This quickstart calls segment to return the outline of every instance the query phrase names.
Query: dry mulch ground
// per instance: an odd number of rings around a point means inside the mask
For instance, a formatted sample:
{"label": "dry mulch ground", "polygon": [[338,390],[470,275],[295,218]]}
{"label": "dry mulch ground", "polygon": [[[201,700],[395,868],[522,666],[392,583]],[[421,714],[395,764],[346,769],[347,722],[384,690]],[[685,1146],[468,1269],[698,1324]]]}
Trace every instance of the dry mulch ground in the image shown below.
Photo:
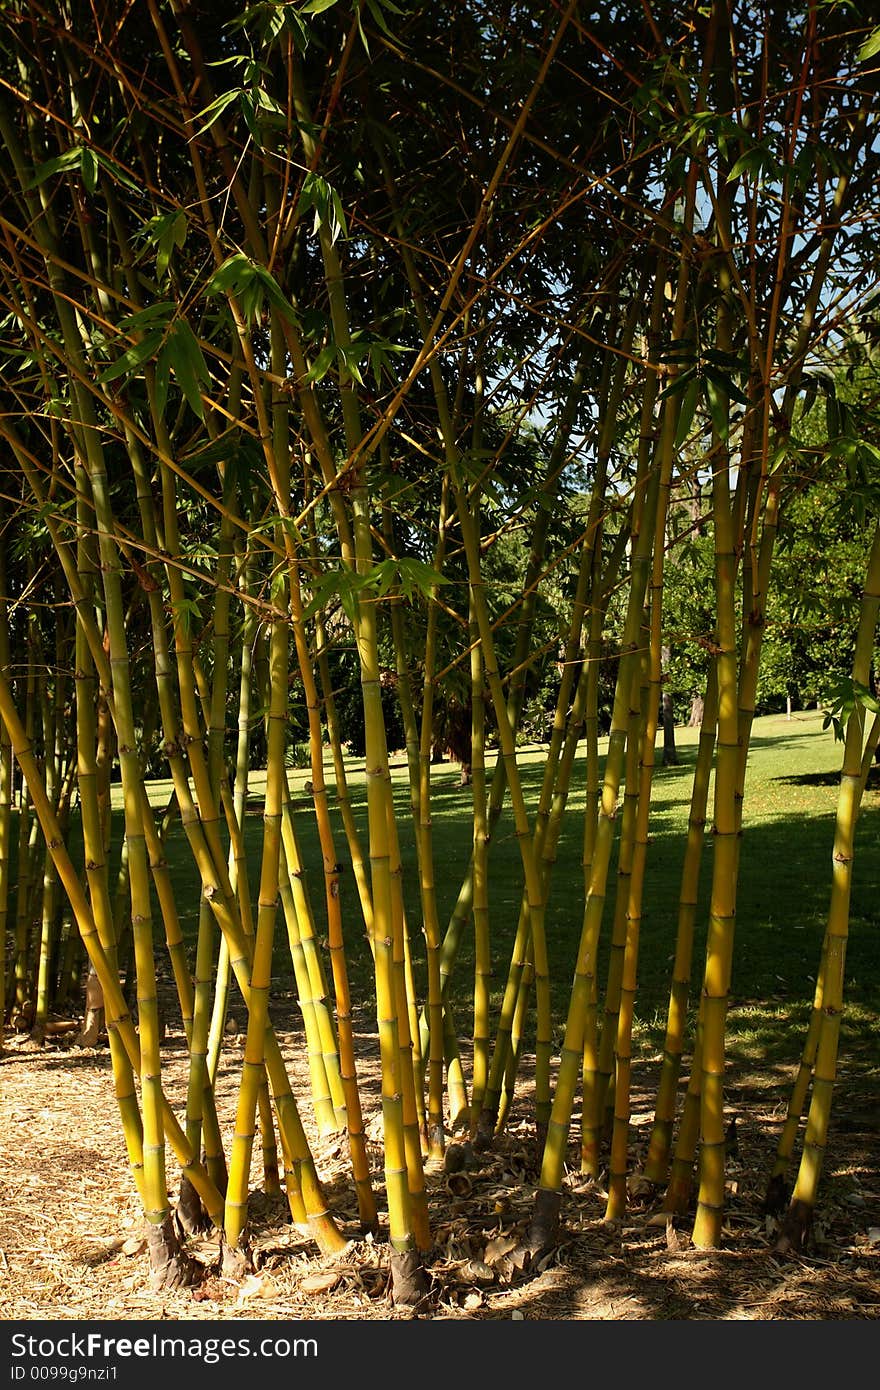
{"label": "dry mulch ground", "polygon": [[[774,1223],[760,1211],[764,1188],[784,1112],[786,1078],[733,1077],[727,1093],[738,1113],[738,1156],[731,1158],[724,1249],[698,1253],[689,1244],[690,1221],[649,1225],[651,1209],[643,1200],[621,1224],[605,1225],[603,1194],[572,1172],[563,1210],[564,1231],[558,1249],[525,1277],[498,1257],[525,1226],[534,1190],[531,1130],[517,1114],[497,1149],[457,1177],[465,1193],[450,1193],[444,1172],[429,1175],[437,1249],[431,1262],[431,1292],[415,1316],[481,1319],[872,1319],[880,1316],[880,1189],[876,1077],[861,1069],[841,1077],[819,1213],[809,1253],[796,1258],[773,1255]],[[352,1245],[334,1261],[321,1260],[310,1242],[288,1223],[286,1203],[262,1195],[258,1155],[253,1170],[252,1225],[255,1272],[238,1283],[209,1270],[218,1248],[202,1241],[193,1251],[209,1268],[199,1288],[158,1294],[150,1292],[139,1210],[117,1119],[107,1045],[83,1052],[59,1036],[37,1051],[23,1035],[10,1036],[0,1060],[0,1317],[7,1319],[386,1319],[394,1315],[387,1292],[386,1246],[359,1240],[344,1138],[316,1138],[307,1102],[302,1111],[332,1208]],[[181,1039],[170,1036],[163,1049],[163,1075],[168,1097],[182,1115],[187,1056]],[[242,1039],[230,1041],[218,1081],[218,1110],[231,1131]],[[363,1089],[369,1134],[379,1139],[375,1066],[366,1056]],[[651,1097],[647,1078],[634,1110],[632,1135],[636,1154],[649,1133]],[[305,1077],[300,1034],[279,1030],[295,1087]],[[371,1146],[380,1194],[382,1151],[377,1141]]]}

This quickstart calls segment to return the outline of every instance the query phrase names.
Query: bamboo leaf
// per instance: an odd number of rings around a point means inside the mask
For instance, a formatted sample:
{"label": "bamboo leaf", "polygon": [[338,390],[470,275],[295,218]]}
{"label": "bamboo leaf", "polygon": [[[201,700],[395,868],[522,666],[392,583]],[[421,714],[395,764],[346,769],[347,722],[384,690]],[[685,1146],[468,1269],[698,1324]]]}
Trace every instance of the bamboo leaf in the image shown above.
{"label": "bamboo leaf", "polygon": [[101,168],[105,170],[115,182],[140,195],[143,190],[121,167],[118,163],[99,151],[94,153],[97,161]]}
{"label": "bamboo leaf", "polygon": [[187,635],[192,633],[194,623],[201,624],[201,613],[198,602],[193,599],[182,598],[172,601],[172,610],[176,621]]}
{"label": "bamboo leaf", "polygon": [[356,593],[364,588],[368,580],[348,570],[331,570],[324,573],[313,586],[311,599],[304,611],[303,618],[308,619],[326,607],[330,599],[336,596],[349,619],[354,621],[356,614]]}
{"label": "bamboo leaf", "polygon": [[703,382],[706,400],[715,432],[720,439],[726,442],[729,437],[729,406],[727,398],[717,381],[710,377],[705,377]]}
{"label": "bamboo leaf", "polygon": [[99,384],[104,385],[121,378],[134,376],[146,362],[155,356],[163,340],[164,335],[161,329],[154,329],[145,334],[142,340],[129,348],[112,364],[102,372],[99,378]]}
{"label": "bamboo leaf", "polygon": [[260,315],[266,300],[290,322],[297,323],[297,318],[294,309],[275,279],[267,269],[251,261],[244,253],[238,252],[230,256],[214,273],[204,288],[207,296],[230,294],[238,297],[243,313],[250,324]]}
{"label": "bamboo leaf", "polygon": [[858,62],[865,62],[877,55],[880,51],[880,26],[877,26],[859,50],[858,57]]}
{"label": "bamboo leaf", "polygon": [[167,328],[176,313],[176,305],[170,300],[161,300],[119,320],[119,328],[125,333],[129,334],[155,327]]}
{"label": "bamboo leaf", "polygon": [[304,378],[305,382],[312,383],[322,380],[327,374],[335,361],[336,353],[335,346],[331,344],[321,350]]}
{"label": "bamboo leaf", "polygon": [[[404,12],[390,0],[365,0],[367,10],[378,28],[388,37],[400,41],[398,37],[389,29],[383,10],[399,16]],[[359,0],[358,9],[360,13],[363,8],[363,3]]]}
{"label": "bamboo leaf", "polygon": [[147,243],[156,247],[156,264],[157,276],[160,280],[164,278],[168,271],[174,250],[183,248],[187,234],[187,219],[183,209],[154,216],[145,224],[140,234]]}
{"label": "bamboo leaf", "polygon": [[159,352],[156,365],[154,383],[157,410],[160,416],[164,414],[166,407],[170,381],[171,359],[166,347]]}
{"label": "bamboo leaf", "polygon": [[201,396],[200,383],[209,381],[208,369],[200,346],[187,322],[180,318],[163,346],[160,358],[167,357],[167,361],[188,404],[199,419],[204,419],[204,407]]}
{"label": "bamboo leaf", "polygon": [[452,582],[440,572],[414,557],[402,557],[396,562],[399,571],[401,591],[406,598],[411,600],[417,592],[427,598],[430,598],[437,587]]}
{"label": "bamboo leaf", "polygon": [[97,186],[99,170],[98,160],[94,152],[88,148],[84,148],[82,152],[81,169],[83,180],[86,190],[91,194],[95,193]]}
{"label": "bamboo leaf", "polygon": [[241,88],[234,88],[222,94],[196,115],[196,120],[203,120],[202,126],[196,131],[196,135],[201,135],[208,131],[230,105],[242,96]]}
{"label": "bamboo leaf", "polygon": [[679,450],[689,436],[700,392],[698,381],[694,375],[688,382],[683,393],[679,411],[675,437],[675,448]]}
{"label": "bamboo leaf", "polygon": [[697,379],[697,369],[695,365],[677,374],[670,383],[658,396],[658,402],[663,402],[686,391],[689,384]]}
{"label": "bamboo leaf", "polygon": [[755,146],[743,154],[734,164],[727,176],[727,183],[734,182],[744,174],[758,180],[764,177],[778,178],[782,172],[782,166],[767,149],[761,146]]}
{"label": "bamboo leaf", "polygon": [[347,226],[341,199],[337,191],[317,174],[309,173],[305,177],[297,208],[298,217],[310,210],[314,211],[313,231],[316,235],[323,226],[330,230],[331,242],[335,242],[339,236],[347,237]]}
{"label": "bamboo leaf", "polygon": [[52,158],[39,165],[35,171],[31,180],[26,186],[26,190],[31,190],[41,185],[54,175],[58,173],[81,169],[82,157],[82,147],[77,145],[60,155]]}

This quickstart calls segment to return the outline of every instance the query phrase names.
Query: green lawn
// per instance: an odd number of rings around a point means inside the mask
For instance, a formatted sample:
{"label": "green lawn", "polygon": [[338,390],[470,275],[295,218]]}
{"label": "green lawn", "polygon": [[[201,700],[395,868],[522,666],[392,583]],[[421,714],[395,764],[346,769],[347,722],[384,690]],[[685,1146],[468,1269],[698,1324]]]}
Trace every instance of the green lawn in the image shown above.
{"label": "green lawn", "polygon": [[[756,720],[747,780],[730,1022],[732,1051],[754,1062],[794,1059],[812,994],[828,899],[833,826],[841,748],[821,726],[822,714],[811,712]],[[675,933],[679,882],[697,739],[695,730],[678,729],[679,768],[657,768],[646,883],[637,1004],[637,1034],[640,1047],[654,1053],[662,1037]],[[845,1045],[868,1045],[876,1037],[880,999],[880,956],[876,936],[880,918],[880,778],[875,773],[859,823],[847,969]],[[581,838],[584,791],[582,762],[576,771],[548,908],[548,933],[555,1019],[562,1028],[582,914]],[[457,764],[435,768],[433,816],[441,921],[445,926],[467,864],[470,832],[470,789],[460,788]],[[508,810],[496,829],[490,857],[490,897],[496,1005],[500,1000],[521,893],[520,858]],[[393,770],[405,867],[406,900],[420,982],[425,976],[414,848],[403,758],[395,757]],[[305,771],[291,770],[291,783],[311,898],[320,924],[324,907],[321,867]],[[343,877],[343,898],[355,995],[366,1005],[370,1000],[370,964],[351,873]],[[185,934],[195,939],[199,893],[179,823],[172,828],[168,849],[178,887]],[[472,944],[467,937],[454,980],[459,1027],[466,1030],[472,979]],[[707,834],[704,853],[695,977],[698,987],[712,860],[712,836]],[[535,747],[521,750],[524,784],[533,804],[539,789],[546,750]],[[364,777],[352,760],[350,787],[360,825],[365,823]],[[250,814],[245,828],[256,884],[261,820]],[[291,974],[281,919],[276,957],[280,983],[286,985]],[[167,800],[168,783],[154,783],[151,791],[157,804]],[[253,793],[261,791],[263,774],[253,775]],[[338,847],[345,850],[340,824]]]}

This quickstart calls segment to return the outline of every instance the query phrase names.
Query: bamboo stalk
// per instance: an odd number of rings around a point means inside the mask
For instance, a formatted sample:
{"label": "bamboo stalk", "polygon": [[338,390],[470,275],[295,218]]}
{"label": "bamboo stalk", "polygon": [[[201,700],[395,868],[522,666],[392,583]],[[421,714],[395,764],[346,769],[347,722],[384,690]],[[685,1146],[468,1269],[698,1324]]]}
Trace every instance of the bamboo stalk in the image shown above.
{"label": "bamboo stalk", "polygon": [[660,1184],[667,1180],[673,1132],[676,1094],[684,1046],[688,1001],[693,963],[693,942],[698,903],[699,870],[705,834],[705,825],[717,716],[717,682],[714,661],[709,668],[692,790],[685,853],[681,876],[674,963],[655,1113],[644,1171],[645,1179]]}
{"label": "bamboo stalk", "polygon": [[340,894],[341,865],[337,858],[329,812],[328,797],[324,773],[323,740],[320,719],[319,700],[312,661],[305,641],[302,600],[298,571],[294,565],[290,572],[291,609],[298,664],[304,686],[310,733],[310,759],[316,815],[324,867],[330,957],[336,1003],[336,1018],[339,1054],[339,1070],[344,1102],[342,1114],[347,1130],[361,1225],[364,1231],[378,1231],[378,1218],[371,1180],[356,1067],[350,991],[343,933]]}
{"label": "bamboo stalk", "polygon": [[[392,1260],[393,1298],[410,1303],[423,1291],[416,1253],[417,1238],[410,1189],[422,1186],[421,1155],[407,1148],[403,1099],[406,1077],[402,1075],[401,1044],[407,1030],[405,999],[396,988],[394,888],[389,830],[395,812],[389,797],[388,756],[381,700],[377,628],[373,605],[361,602],[357,608],[355,629],[359,656],[365,731],[369,853],[372,882],[372,934],[376,972],[376,997],[382,1071],[382,1103],[385,1144],[385,1167]],[[335,341],[340,348],[350,347],[351,341],[342,269],[326,223],[318,230]],[[351,473],[352,531],[357,568],[361,575],[369,573],[372,562],[369,504],[363,472],[357,465]],[[348,372],[341,372],[339,393],[348,455],[356,460],[363,436],[357,399]],[[302,92],[300,73],[293,65],[293,96],[306,156],[310,161],[316,154],[309,127],[310,114]]]}
{"label": "bamboo stalk", "polygon": [[485,718],[483,673],[476,618],[472,609],[470,619],[472,720],[471,725],[471,775],[473,806],[473,909],[474,933],[473,1056],[470,1129],[472,1139],[476,1136],[478,1119],[484,1103],[489,1076],[491,1029],[490,1007],[491,955],[489,905],[488,856],[489,835],[486,786],[485,751]]}
{"label": "bamboo stalk", "polygon": [[287,720],[288,657],[288,624],[277,618],[270,632],[270,700],[268,712],[267,768],[263,844],[256,932],[251,970],[247,1031],[241,1075],[224,1216],[224,1237],[233,1251],[239,1246],[246,1226],[250,1167],[258,1098],[265,1074],[265,1046],[272,967],[272,954],[279,883],[284,762]]}
{"label": "bamboo stalk", "polygon": [[[584,1061],[588,1011],[594,986],[596,953],[604,904],[621,776],[625,757],[631,691],[639,666],[639,638],[653,546],[660,488],[660,468],[650,463],[650,447],[653,441],[651,423],[657,387],[653,374],[648,380],[642,405],[638,475],[634,503],[632,570],[598,824],[586,902],[556,1086],[532,1222],[527,1239],[530,1248],[542,1249],[552,1242],[558,1221],[566,1148],[578,1075],[584,1062],[584,1110],[582,1150],[590,1167],[597,1144],[601,1097],[597,1081],[602,1058],[597,1056],[595,1072]],[[658,269],[652,298],[651,325],[655,334],[659,321],[665,277]]]}
{"label": "bamboo stalk", "polygon": [[[778,1246],[782,1250],[800,1250],[807,1239],[815,1206],[828,1136],[833,1091],[836,1079],[840,1028],[844,1004],[844,975],[853,869],[855,831],[862,800],[866,719],[864,705],[856,703],[847,721],[834,838],[831,888],[824,946],[821,1011],[813,1069],[812,1092],[799,1170]],[[862,596],[852,669],[852,683],[867,687],[880,609],[880,523],[876,523]]]}
{"label": "bamboo stalk", "polygon": [[[29,788],[38,819],[54,859],[60,880],[71,904],[86,950],[99,978],[107,1011],[108,1027],[117,1031],[135,1074],[142,1074],[141,1046],[116,976],[109,966],[98,936],[94,918],[64,844],[56,818],[43,788],[39,770],[4,674],[0,671],[0,715],[9,733],[15,755]],[[161,1120],[183,1169],[189,1174],[216,1225],[222,1218],[222,1198],[193,1153],[171,1108],[160,1092]]]}
{"label": "bamboo stalk", "polygon": [[694,1229],[694,1244],[702,1248],[719,1244],[724,1201],[725,1133],[723,1106],[723,1081],[725,1061],[725,1024],[732,963],[739,825],[735,800],[739,754],[737,706],[736,641],[734,595],[736,568],[727,458],[717,468],[713,482],[717,621],[718,733],[715,778],[713,834],[715,838],[711,903],[703,991],[703,1022],[701,1100],[700,1194]]}

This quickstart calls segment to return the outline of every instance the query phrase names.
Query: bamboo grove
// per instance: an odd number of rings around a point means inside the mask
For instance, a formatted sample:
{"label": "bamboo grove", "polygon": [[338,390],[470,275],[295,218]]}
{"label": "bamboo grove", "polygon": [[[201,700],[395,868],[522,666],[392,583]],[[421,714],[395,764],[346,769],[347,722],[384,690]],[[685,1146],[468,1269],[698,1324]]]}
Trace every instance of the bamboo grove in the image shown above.
{"label": "bamboo grove", "polygon": [[[246,1262],[249,1186],[280,1195],[325,1255],[343,1247],[303,1125],[345,1134],[363,1232],[388,1234],[395,1301],[418,1301],[433,1240],[427,1181],[454,1133],[487,1150],[505,1126],[522,1058],[534,1055],[535,1204],[521,1263],[554,1244],[568,1172],[606,1178],[608,1220],[624,1215],[633,1171],[629,1126],[640,929],[652,825],[652,784],[668,648],[685,649],[706,681],[677,921],[667,923],[672,976],[654,1123],[642,1174],[666,1212],[692,1218],[696,1246],[720,1244],[725,1194],[725,1050],[751,729],[777,533],[788,501],[831,470],[847,471],[870,526],[878,515],[872,300],[877,278],[877,36],[860,4],[625,3],[596,16],[577,0],[435,6],[382,0],[237,4],[150,0],[138,5],[8,2],[0,15],[2,504],[0,536],[0,907],[6,944],[5,1018],[41,1040],[49,1014],[85,978],[106,1019],[116,1099],[157,1285],[191,1280],[185,1233],[219,1227],[229,1268]],[[880,589],[877,530],[864,556],[863,599],[835,709],[844,748],[827,928],[812,1018],[769,1191],[788,1210],[782,1242],[800,1249],[816,1202],[836,1067],[855,824],[880,728],[871,689]],[[366,938],[372,975],[370,1032],[379,1038],[384,1171],[369,1164],[350,970],[353,945]],[[460,865],[441,862],[431,829],[437,729],[454,718],[467,747]],[[673,632],[664,614],[664,581],[695,528],[713,542],[712,620]],[[171,981],[189,1055],[185,1114],[178,1116],[163,1091],[160,981]],[[310,1091],[296,1093],[273,1024],[279,960],[294,972]],[[213,1097],[230,1000],[247,1015],[233,1135],[225,1136]],[[492,841],[513,834],[521,857],[520,907],[508,921],[493,906]],[[525,787],[519,751],[542,688],[545,749],[538,799]],[[555,889],[582,925],[560,979],[547,913]],[[199,903],[192,928],[165,855],[171,835],[183,842]],[[582,839],[583,884],[553,880],[562,832]],[[834,368],[845,345],[865,370],[860,402],[840,398]],[[304,822],[317,831],[324,882],[303,872]],[[409,796],[395,800],[388,756],[405,749]],[[290,795],[292,754],[308,767],[310,805]],[[260,852],[246,854],[245,820],[259,800]],[[366,785],[366,821],[352,812],[353,763]],[[156,776],[174,788],[163,808],[147,795]],[[711,859],[709,900],[697,893],[705,860]],[[474,977],[453,1009],[465,958]],[[451,916],[440,890],[459,874]]]}

